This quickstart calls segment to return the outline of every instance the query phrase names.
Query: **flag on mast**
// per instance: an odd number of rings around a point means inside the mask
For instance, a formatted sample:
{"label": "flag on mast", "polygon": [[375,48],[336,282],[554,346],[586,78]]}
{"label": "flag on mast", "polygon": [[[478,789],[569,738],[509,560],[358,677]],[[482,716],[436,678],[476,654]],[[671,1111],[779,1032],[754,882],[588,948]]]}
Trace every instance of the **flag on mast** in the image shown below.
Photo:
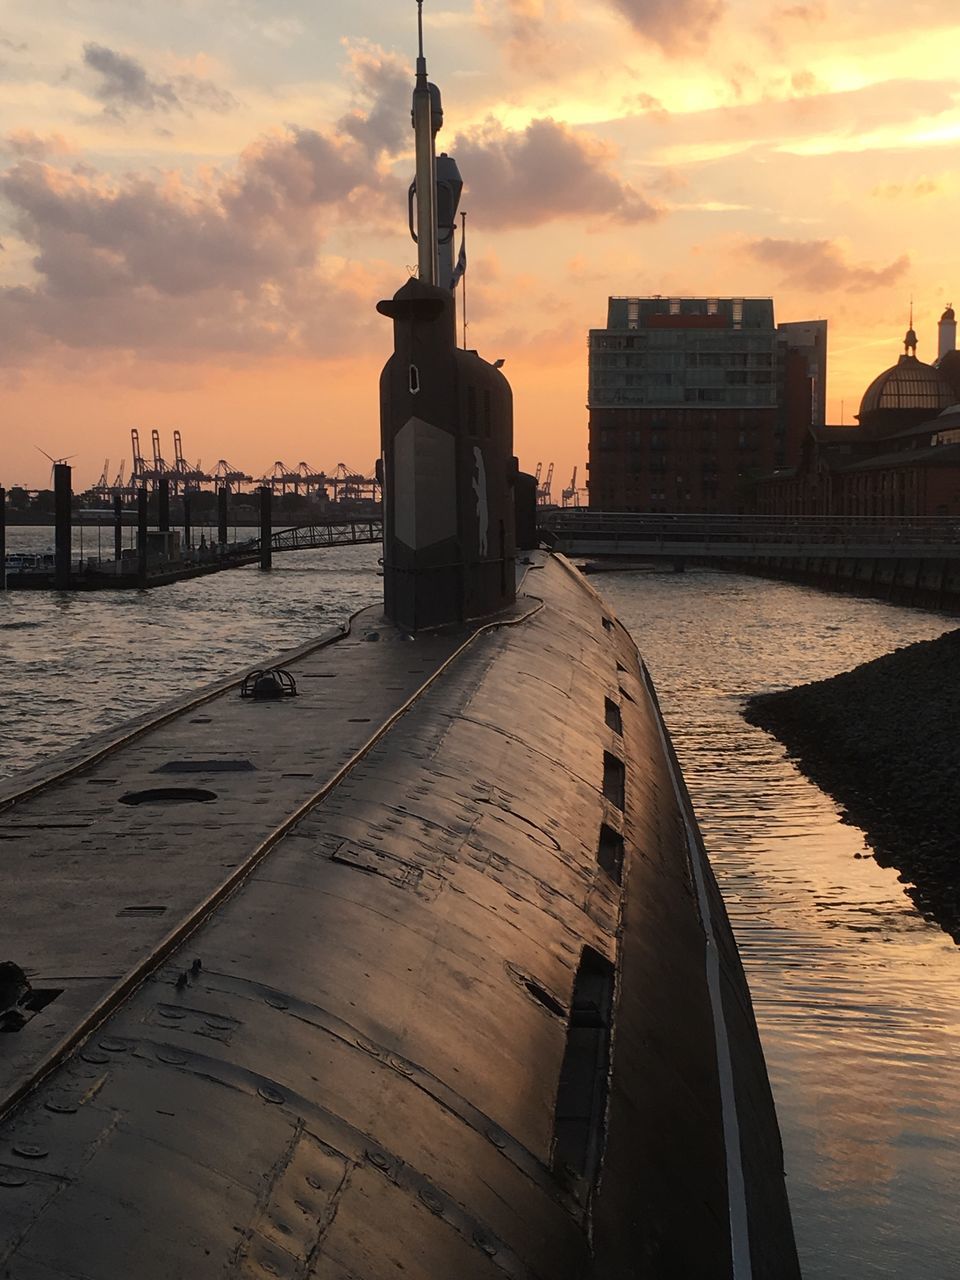
{"label": "flag on mast", "polygon": [[465,243],[465,212],[461,214],[462,223],[461,228],[461,244],[456,264],[451,279],[451,290],[455,289],[465,273],[467,265],[467,261]]}

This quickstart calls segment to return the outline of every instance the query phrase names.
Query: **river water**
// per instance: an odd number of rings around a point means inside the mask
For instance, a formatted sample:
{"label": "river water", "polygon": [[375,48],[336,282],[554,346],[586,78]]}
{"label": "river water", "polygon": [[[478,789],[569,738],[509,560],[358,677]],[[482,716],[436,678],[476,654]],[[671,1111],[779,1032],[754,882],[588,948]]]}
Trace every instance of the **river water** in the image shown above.
{"label": "river water", "polygon": [[[746,695],[830,675],[956,625],[945,616],[776,583],[703,571],[684,574],[607,573],[592,579],[632,632],[653,675],[742,952],[778,1108],[795,1226],[805,1280],[954,1280],[960,1266],[960,948],[917,914],[896,875],[866,856],[863,834],[842,821],[834,803],[800,775],[775,739],[745,723],[738,712]],[[282,555],[270,576],[250,567],[149,592],[64,596],[15,592],[0,600],[0,776],[107,725],[121,721],[159,701],[307,639],[380,595],[376,546]],[[10,529],[9,549],[43,548],[52,542],[49,531]]]}

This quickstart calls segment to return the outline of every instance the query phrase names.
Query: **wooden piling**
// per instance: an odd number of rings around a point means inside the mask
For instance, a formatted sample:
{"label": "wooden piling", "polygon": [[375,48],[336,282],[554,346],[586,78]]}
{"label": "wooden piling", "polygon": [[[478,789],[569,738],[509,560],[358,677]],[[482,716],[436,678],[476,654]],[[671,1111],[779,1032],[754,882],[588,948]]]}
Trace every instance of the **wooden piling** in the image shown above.
{"label": "wooden piling", "polygon": [[148,493],[145,484],[137,492],[137,569],[138,587],[145,588],[147,580],[147,544],[148,522]]}
{"label": "wooden piling", "polygon": [[113,497],[114,539],[114,558],[117,563],[121,562],[122,558],[123,501],[121,494],[117,493]]}
{"label": "wooden piling", "polygon": [[54,586],[58,590],[68,590],[70,586],[70,577],[72,550],[72,507],[71,466],[57,462],[54,466],[55,538]]}
{"label": "wooden piling", "polygon": [[189,492],[184,492],[182,501],[183,503],[183,544],[185,549],[190,549],[192,545],[191,502],[191,498]]}
{"label": "wooden piling", "polygon": [[225,485],[218,489],[218,541],[221,546],[225,546],[228,539],[228,500],[229,490]]}
{"label": "wooden piling", "polygon": [[162,532],[169,532],[170,528],[170,479],[165,476],[159,479],[157,487],[158,497],[158,529]]}
{"label": "wooden piling", "polygon": [[259,491],[260,497],[260,568],[266,572],[272,569],[272,489],[268,486],[262,486]]}

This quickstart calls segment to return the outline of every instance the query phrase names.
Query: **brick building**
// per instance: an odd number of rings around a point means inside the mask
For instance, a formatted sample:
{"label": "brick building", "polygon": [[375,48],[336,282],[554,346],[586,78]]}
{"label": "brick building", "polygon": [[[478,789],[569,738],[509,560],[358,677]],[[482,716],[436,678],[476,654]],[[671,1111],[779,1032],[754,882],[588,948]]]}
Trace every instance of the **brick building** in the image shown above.
{"label": "brick building", "polygon": [[766,514],[871,516],[960,516],[960,361],[955,346],[956,327],[953,308],[947,308],[940,320],[938,360],[931,365],[917,359],[917,337],[911,325],[904,339],[904,351],[897,363],[876,376],[863,395],[857,426],[812,428],[806,435],[797,465],[777,470],[757,484],[757,510]]}
{"label": "brick building", "polygon": [[610,297],[606,329],[589,331],[589,490],[591,507],[606,510],[726,512],[749,509],[757,477],[796,463],[810,427],[825,422],[826,320],[776,326],[772,299]]}

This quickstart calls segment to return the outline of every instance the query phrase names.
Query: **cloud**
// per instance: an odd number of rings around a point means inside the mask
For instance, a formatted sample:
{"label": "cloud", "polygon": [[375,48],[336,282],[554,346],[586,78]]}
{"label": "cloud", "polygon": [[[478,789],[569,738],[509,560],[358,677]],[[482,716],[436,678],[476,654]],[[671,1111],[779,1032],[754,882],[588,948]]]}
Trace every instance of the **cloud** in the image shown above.
{"label": "cloud", "polygon": [[193,75],[179,75],[165,81],[153,78],[137,59],[96,43],[86,43],[84,47],[84,64],[100,77],[93,91],[96,98],[104,104],[105,113],[121,118],[131,109],[149,112],[189,111],[191,106],[223,113],[237,104],[234,96],[209,81]]}
{"label": "cloud", "polygon": [[368,297],[377,289],[368,268],[323,254],[327,229],[346,217],[354,227],[377,215],[383,199],[400,200],[393,180],[373,173],[364,153],[351,139],[291,128],[247,147],[233,173],[210,173],[195,187],[186,187],[179,175],[108,177],[82,164],[67,170],[23,155],[0,178],[0,198],[9,206],[17,235],[34,252],[32,280],[0,288],[0,349],[10,359],[63,347],[195,360],[221,354],[330,353],[343,347],[373,316]]}
{"label": "cloud", "polygon": [[355,107],[337,123],[340,129],[357,140],[375,158],[384,153],[394,155],[411,146],[410,109],[412,77],[408,64],[396,54],[391,54],[367,41],[349,48],[349,67],[364,100],[363,105]]}
{"label": "cloud", "polygon": [[797,94],[804,95],[824,92],[825,85],[808,68],[791,73],[790,80],[791,87]]}
{"label": "cloud", "polygon": [[475,0],[474,10],[477,23],[506,55],[512,64],[528,73],[534,68],[539,78],[549,80],[557,77],[569,51],[569,45],[559,37],[559,28],[569,21],[570,7],[555,0]]}
{"label": "cloud", "polygon": [[935,179],[923,178],[915,182],[902,184],[884,184],[876,186],[870,192],[871,196],[889,199],[894,199],[905,196],[917,198],[937,193],[940,189],[940,184]]}
{"label": "cloud", "polygon": [[615,10],[625,17],[639,36],[661,48],[667,54],[675,57],[702,51],[708,44],[714,28],[724,13],[723,0],[609,0]]}
{"label": "cloud", "polygon": [[[660,163],[676,165],[715,160],[718,156],[740,153],[761,146],[780,155],[794,152],[815,140],[824,152],[855,151],[863,138],[887,129],[891,135],[889,145],[894,146],[906,120],[915,131],[918,121],[946,116],[955,109],[956,82],[948,80],[886,80],[851,90],[806,92],[811,82],[799,71],[797,83],[789,88],[783,79],[776,86],[777,95],[749,103],[735,103],[686,112],[674,112],[665,120],[650,113],[640,116],[632,114],[604,129],[606,135]],[[915,152],[915,146],[905,134],[902,146]],[[911,116],[904,117],[904,102],[911,104]]]}
{"label": "cloud", "polygon": [[490,227],[532,227],[560,218],[600,216],[626,224],[655,218],[659,211],[641,194],[610,172],[614,157],[611,148],[594,137],[574,131],[549,117],[532,121],[523,131],[510,131],[491,121],[472,133],[458,135],[452,149],[469,184],[471,195],[470,209],[478,225]]}
{"label": "cloud", "polygon": [[760,263],[780,269],[783,273],[782,283],[811,291],[830,290],[861,292],[887,286],[901,279],[910,265],[909,256],[903,255],[884,267],[878,269],[846,262],[842,250],[836,242],[827,240],[796,241],[767,238],[752,241],[745,246],[746,253]]}
{"label": "cloud", "polygon": [[781,20],[792,20],[810,24],[827,21],[828,15],[827,6],[823,3],[815,3],[805,4],[801,3],[786,7],[776,12],[776,19]]}
{"label": "cloud", "polygon": [[74,153],[75,148],[64,136],[58,133],[40,135],[27,128],[14,131],[0,139],[0,152],[5,152],[16,156],[40,159],[50,156],[66,156]]}

